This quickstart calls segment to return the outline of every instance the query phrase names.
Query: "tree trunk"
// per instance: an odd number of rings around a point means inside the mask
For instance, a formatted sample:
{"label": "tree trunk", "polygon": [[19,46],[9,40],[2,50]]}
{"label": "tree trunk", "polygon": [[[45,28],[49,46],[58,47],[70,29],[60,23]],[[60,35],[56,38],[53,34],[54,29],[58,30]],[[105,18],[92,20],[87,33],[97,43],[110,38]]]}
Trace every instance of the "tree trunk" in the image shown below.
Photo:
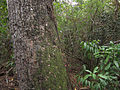
{"label": "tree trunk", "polygon": [[64,65],[61,57],[61,53],[58,47],[57,48],[58,42],[55,20],[53,13],[53,11],[52,0],[8,0],[8,8],[9,22],[9,26],[12,37],[14,50],[14,54],[16,62],[16,69],[18,77],[19,85],[20,90],[67,90],[67,77]]}

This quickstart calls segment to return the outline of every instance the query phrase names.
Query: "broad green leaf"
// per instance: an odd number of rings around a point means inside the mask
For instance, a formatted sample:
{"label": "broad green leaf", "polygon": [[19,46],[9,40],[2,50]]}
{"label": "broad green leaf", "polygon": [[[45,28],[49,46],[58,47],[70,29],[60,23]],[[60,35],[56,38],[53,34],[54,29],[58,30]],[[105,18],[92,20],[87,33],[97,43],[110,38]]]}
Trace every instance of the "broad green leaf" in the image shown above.
{"label": "broad green leaf", "polygon": [[93,79],[96,79],[96,74],[92,74]]}
{"label": "broad green leaf", "polygon": [[104,79],[108,79],[108,77],[104,75],[100,74],[98,76]]}

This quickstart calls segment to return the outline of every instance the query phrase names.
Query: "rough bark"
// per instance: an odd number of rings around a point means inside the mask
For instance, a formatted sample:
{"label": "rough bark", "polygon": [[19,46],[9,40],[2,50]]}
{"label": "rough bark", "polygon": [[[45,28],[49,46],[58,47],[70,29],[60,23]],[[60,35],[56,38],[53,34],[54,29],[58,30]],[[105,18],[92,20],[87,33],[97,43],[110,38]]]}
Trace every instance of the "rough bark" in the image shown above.
{"label": "rough bark", "polygon": [[67,77],[64,65],[63,64],[61,56],[61,53],[57,46],[58,44],[58,39],[56,31],[55,20],[53,19],[55,19],[53,15],[52,0],[8,0],[8,6],[9,22],[10,30],[12,37],[14,50],[14,54],[16,62],[16,69],[18,76],[20,90],[67,90]]}

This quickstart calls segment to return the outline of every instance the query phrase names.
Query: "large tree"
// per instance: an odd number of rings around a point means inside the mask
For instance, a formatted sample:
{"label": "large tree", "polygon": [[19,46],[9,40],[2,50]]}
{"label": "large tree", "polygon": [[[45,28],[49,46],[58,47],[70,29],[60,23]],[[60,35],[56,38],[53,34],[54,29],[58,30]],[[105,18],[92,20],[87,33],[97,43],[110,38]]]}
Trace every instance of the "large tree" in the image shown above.
{"label": "large tree", "polygon": [[61,53],[60,50],[57,45],[59,44],[59,40],[55,19],[53,12],[53,0],[8,0],[8,6],[9,26],[12,37],[14,50],[14,57],[16,61],[16,69],[18,77],[19,84],[20,90],[33,90],[31,89],[38,90],[67,90],[67,77],[64,65],[61,57]]}

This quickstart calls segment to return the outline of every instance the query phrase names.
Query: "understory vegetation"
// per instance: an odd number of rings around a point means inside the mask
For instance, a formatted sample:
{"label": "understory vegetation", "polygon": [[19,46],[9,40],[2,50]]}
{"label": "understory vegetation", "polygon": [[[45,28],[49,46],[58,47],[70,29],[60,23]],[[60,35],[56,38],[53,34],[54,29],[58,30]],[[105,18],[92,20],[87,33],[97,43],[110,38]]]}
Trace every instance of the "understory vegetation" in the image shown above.
{"label": "understory vegetation", "polygon": [[[85,89],[90,90],[119,90],[120,86],[120,1],[116,2],[115,1],[117,0],[73,0],[70,4],[70,1],[67,2],[63,0],[64,1],[55,0],[54,5],[54,12],[57,23],[57,27],[58,29],[61,42],[59,46],[61,48],[62,54],[64,58],[63,60],[65,64],[67,74],[69,78],[69,82],[73,90],[81,90]],[[8,23],[9,19],[8,18],[7,7],[6,0],[0,0],[0,83],[0,87],[6,83],[8,86],[15,89],[17,85],[15,83],[18,83],[14,80],[16,80],[16,75],[14,67],[15,65],[14,61],[13,48],[11,41],[11,37],[9,32]],[[7,77],[12,76],[13,82],[10,82],[15,84],[9,85],[7,81],[3,83],[2,82],[1,76],[3,76]]]}

